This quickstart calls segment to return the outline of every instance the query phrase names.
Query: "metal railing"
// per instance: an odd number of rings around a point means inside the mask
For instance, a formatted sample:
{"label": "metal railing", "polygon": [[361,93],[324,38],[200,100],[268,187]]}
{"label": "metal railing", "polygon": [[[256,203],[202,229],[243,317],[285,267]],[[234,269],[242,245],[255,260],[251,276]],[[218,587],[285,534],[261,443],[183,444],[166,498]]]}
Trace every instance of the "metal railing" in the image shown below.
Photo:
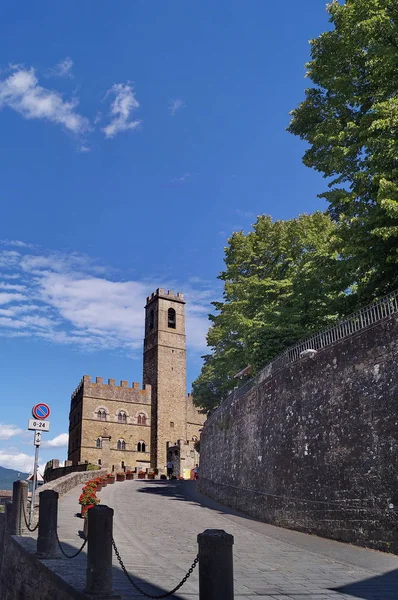
{"label": "metal railing", "polygon": [[268,378],[277,371],[299,360],[302,352],[306,350],[320,350],[330,346],[337,342],[350,336],[398,312],[398,289],[375,302],[368,305],[335,324],[327,329],[310,336],[290,347],[268,364],[254,377],[233,391],[225,398],[223,402],[240,397],[249,391],[252,387]]}

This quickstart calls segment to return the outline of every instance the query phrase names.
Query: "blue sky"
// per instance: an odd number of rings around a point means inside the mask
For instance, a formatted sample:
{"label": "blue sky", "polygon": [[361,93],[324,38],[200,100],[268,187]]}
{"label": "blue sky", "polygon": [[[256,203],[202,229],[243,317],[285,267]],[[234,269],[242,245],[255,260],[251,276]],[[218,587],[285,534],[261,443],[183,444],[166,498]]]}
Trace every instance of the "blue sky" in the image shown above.
{"label": "blue sky", "polygon": [[276,218],[289,218],[324,207],[317,195],[326,187],[320,175],[305,168],[300,161],[305,145],[286,132],[290,112],[303,98],[306,85],[304,65],[310,55],[308,41],[329,27],[323,0],[268,2],[261,0],[239,1],[134,0],[111,3],[93,1],[33,2],[4,3],[0,11],[0,240],[0,347],[2,387],[0,442],[0,465],[27,470],[33,456],[32,432],[25,432],[33,403],[47,401],[52,407],[51,430],[41,451],[41,463],[52,457],[65,458],[70,395],[84,374],[141,382],[142,364],[143,307],[146,295],[159,286],[187,293],[188,384],[198,375],[205,346],[209,303],[220,296],[217,275],[222,267],[224,243],[234,230],[248,230],[258,214],[267,213]]}

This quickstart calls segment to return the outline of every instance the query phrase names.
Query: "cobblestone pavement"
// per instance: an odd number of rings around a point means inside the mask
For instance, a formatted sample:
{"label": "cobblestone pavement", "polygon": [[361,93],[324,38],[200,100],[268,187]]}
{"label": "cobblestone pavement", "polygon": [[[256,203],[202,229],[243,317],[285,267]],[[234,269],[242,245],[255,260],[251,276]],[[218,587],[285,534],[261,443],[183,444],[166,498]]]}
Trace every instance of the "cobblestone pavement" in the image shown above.
{"label": "cobblestone pavement", "polygon": [[[235,600],[356,600],[398,600],[398,561],[397,557],[279,528],[252,520],[227,509],[200,495],[196,490],[195,482],[128,481],[109,485],[99,493],[101,501],[114,509],[114,538],[126,567],[138,584],[151,594],[161,594],[173,588],[187,571],[197,552],[197,534],[208,528],[223,529],[234,536]],[[79,486],[60,499],[59,524],[59,536],[70,553],[82,543],[77,531],[82,528],[82,520],[77,518]],[[144,598],[135,591],[122,572],[114,555],[114,589],[124,598]],[[198,600],[198,569],[172,599]],[[85,550],[78,558],[67,562],[72,574],[70,580],[84,587]]]}

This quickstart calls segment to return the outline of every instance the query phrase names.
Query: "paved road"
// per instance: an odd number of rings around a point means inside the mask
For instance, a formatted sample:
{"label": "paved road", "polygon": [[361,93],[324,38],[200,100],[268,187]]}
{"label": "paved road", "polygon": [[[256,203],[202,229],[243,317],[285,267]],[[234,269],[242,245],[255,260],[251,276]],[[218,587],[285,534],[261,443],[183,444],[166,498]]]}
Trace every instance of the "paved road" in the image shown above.
{"label": "paved road", "polygon": [[[160,594],[173,588],[186,572],[197,553],[196,536],[206,528],[223,529],[234,536],[235,600],[356,600],[398,600],[398,558],[393,556],[275,527],[249,519],[206,499],[198,493],[194,482],[131,481],[109,485],[100,492],[101,502],[115,509],[114,538],[127,568],[136,581],[149,593]],[[66,542],[68,553],[82,542],[77,533],[82,521],[74,516],[78,509],[77,499],[81,488],[74,488],[60,500],[59,533],[61,540]],[[121,571],[114,556],[114,589],[125,598],[143,598],[134,589]],[[196,569],[190,579],[173,598],[188,600],[198,600],[198,573]],[[74,564],[71,577],[83,587],[85,558],[83,552],[78,558],[68,562],[69,568]]]}

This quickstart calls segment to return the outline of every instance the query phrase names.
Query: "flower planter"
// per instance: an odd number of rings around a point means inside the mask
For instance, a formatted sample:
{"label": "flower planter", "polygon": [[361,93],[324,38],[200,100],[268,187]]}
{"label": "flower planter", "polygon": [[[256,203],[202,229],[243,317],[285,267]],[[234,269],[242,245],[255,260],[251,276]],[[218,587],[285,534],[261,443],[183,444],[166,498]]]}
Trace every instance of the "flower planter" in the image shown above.
{"label": "flower planter", "polygon": [[100,492],[102,488],[102,484],[97,484],[96,492]]}
{"label": "flower planter", "polygon": [[95,504],[92,504],[88,505],[81,505],[81,517],[84,517],[88,510],[93,507],[95,506]]}
{"label": "flower planter", "polygon": [[116,481],[118,482],[122,482],[125,481],[125,476],[123,475],[117,475],[116,477]]}
{"label": "flower planter", "polygon": [[85,492],[89,490],[91,490],[94,494],[97,490],[97,486],[96,485],[94,486],[86,486],[82,488],[82,491]]}
{"label": "flower planter", "polygon": [[115,482],[115,477],[108,477],[107,479],[107,483],[110,484],[114,484]]}
{"label": "flower planter", "polygon": [[134,474],[132,473],[126,473],[126,480],[133,480],[134,478]]}
{"label": "flower planter", "polygon": [[107,481],[103,481],[101,485],[103,486],[101,487],[106,487],[107,485]]}
{"label": "flower planter", "polygon": [[138,479],[145,479],[145,473],[143,472],[139,472],[138,475]]}
{"label": "flower planter", "polygon": [[155,476],[155,474],[153,473],[148,473],[148,479],[150,480],[154,480]]}

